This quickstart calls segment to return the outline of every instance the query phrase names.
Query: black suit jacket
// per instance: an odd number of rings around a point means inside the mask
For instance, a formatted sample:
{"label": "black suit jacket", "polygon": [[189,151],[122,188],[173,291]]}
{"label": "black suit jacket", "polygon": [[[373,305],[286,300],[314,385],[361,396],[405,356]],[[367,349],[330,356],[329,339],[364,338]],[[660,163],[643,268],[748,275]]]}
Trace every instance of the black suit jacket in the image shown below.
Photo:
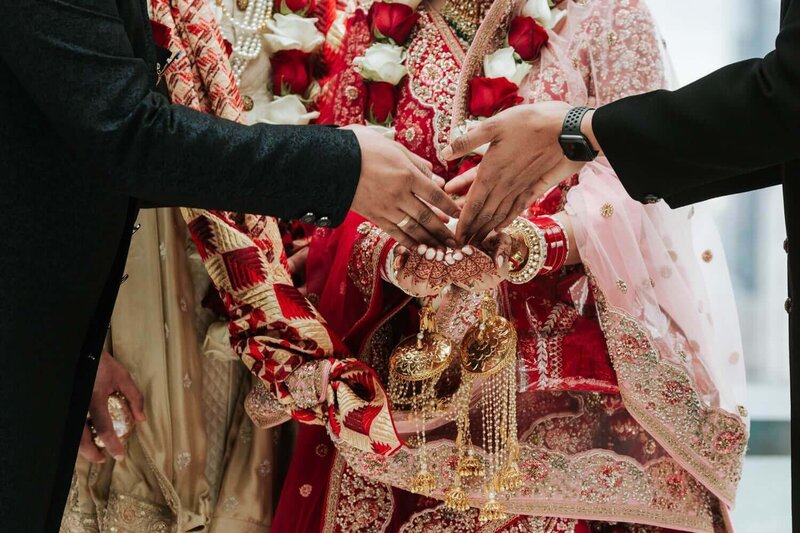
{"label": "black suit jacket", "polygon": [[[800,288],[800,269],[797,252],[800,246],[800,217],[797,210],[800,199],[800,0],[783,0],[781,27],[775,50],[762,59],[743,61],[723,68],[677,91],[660,91],[624,99],[598,109],[591,125],[605,153],[632,197],[644,201],[662,198],[675,207],[715,197],[783,183],[786,223],[788,238],[784,245],[789,255],[789,297],[785,304],[790,317],[790,377],[792,393],[792,418],[800,417],[800,316],[797,302],[792,303],[793,292]],[[800,422],[792,425],[794,530],[800,530]]]}
{"label": "black suit jacket", "polygon": [[353,133],[326,127],[257,126],[246,127],[171,105],[156,89],[155,51],[144,0],[5,0],[0,3],[0,531],[57,531],[64,504],[99,355],[123,269],[139,200],[160,205],[203,207],[297,218],[310,211],[340,223],[349,208],[360,173],[360,152]]}

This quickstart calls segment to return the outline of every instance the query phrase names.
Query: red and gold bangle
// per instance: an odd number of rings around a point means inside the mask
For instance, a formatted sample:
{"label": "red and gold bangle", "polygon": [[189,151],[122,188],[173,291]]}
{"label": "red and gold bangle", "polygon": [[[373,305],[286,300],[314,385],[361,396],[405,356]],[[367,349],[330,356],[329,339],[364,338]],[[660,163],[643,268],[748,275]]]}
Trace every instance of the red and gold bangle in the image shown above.
{"label": "red and gold bangle", "polygon": [[565,229],[561,223],[553,217],[549,216],[537,216],[530,221],[542,232],[544,239],[544,263],[541,269],[541,274],[547,274],[561,270],[566,263],[569,253],[569,243]]}

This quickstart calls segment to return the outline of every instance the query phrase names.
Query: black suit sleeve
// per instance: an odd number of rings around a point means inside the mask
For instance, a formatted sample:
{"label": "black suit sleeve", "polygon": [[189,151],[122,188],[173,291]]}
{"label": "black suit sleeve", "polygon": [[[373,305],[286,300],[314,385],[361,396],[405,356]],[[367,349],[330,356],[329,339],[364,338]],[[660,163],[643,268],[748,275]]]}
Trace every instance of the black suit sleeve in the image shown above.
{"label": "black suit sleeve", "polygon": [[764,58],[740,62],[723,68],[677,91],[659,91],[623,99],[599,108],[592,121],[593,130],[603,150],[631,196],[640,200],[651,194],[678,204],[780,183],[780,164],[800,157],[800,1],[792,1],[785,13],[782,28],[776,42],[776,49]]}
{"label": "black suit sleeve", "polygon": [[[121,191],[155,204],[239,211],[295,218],[309,211],[329,217],[335,225],[342,221],[350,205],[361,171],[360,149],[352,132],[321,126],[243,126],[170,104],[155,88],[155,71],[142,59],[136,57],[114,0],[15,0],[0,2],[0,59],[7,64],[57,132],[93,171],[102,173]],[[137,9],[144,10],[144,2],[136,2]]]}

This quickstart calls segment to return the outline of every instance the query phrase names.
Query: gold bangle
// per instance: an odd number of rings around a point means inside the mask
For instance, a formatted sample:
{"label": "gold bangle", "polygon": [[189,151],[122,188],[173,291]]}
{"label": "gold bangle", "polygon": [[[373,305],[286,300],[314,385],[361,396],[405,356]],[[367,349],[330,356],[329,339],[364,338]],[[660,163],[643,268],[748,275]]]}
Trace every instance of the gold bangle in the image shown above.
{"label": "gold bangle", "polygon": [[522,217],[517,217],[512,223],[509,228],[509,234],[513,237],[517,237],[522,238],[528,249],[528,256],[524,264],[520,265],[516,270],[509,272],[508,281],[514,284],[522,284],[527,283],[536,277],[541,270],[545,262],[546,256],[546,242],[543,233],[530,221]]}

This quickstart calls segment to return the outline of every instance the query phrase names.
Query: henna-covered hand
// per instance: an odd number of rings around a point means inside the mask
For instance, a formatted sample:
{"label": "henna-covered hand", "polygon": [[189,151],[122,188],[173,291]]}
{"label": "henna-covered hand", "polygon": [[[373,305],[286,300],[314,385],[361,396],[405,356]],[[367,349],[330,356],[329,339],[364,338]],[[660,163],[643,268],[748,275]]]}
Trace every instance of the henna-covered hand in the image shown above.
{"label": "henna-covered hand", "polygon": [[508,258],[511,250],[512,240],[508,234],[501,232],[494,232],[482,244],[480,248],[470,247],[473,252],[470,256],[466,266],[471,268],[468,270],[464,269],[463,275],[453,275],[453,284],[472,292],[482,292],[495,287],[507,279],[509,268]]}

